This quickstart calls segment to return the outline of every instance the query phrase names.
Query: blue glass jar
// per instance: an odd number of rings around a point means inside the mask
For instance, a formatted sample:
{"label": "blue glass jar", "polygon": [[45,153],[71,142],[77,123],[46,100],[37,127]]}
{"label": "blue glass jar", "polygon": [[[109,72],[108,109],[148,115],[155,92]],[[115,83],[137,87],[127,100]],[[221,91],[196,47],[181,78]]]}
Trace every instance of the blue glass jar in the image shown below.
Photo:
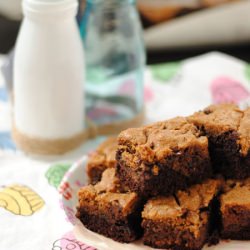
{"label": "blue glass jar", "polygon": [[145,51],[142,36],[142,30],[139,17],[134,0],[86,0],[86,6],[85,13],[82,19],[81,28],[81,33],[84,41],[86,64],[86,83],[85,87],[86,95],[86,111],[88,116],[98,124],[107,124],[119,121],[132,119],[143,111],[143,79],[145,63]]}

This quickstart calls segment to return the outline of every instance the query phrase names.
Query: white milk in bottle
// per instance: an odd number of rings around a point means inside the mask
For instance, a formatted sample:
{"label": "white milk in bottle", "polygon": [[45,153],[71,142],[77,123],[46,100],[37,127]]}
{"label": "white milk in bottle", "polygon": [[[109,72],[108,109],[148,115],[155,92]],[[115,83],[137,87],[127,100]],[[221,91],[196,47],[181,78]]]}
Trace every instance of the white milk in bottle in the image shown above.
{"label": "white milk in bottle", "polygon": [[14,62],[14,95],[13,136],[18,146],[23,150],[29,153],[40,154],[62,154],[76,147],[81,144],[84,138],[84,105],[83,94],[84,72],[84,61],[83,48],[75,17],[76,16],[78,3],[77,0],[23,0],[23,6],[24,18],[17,41]]}

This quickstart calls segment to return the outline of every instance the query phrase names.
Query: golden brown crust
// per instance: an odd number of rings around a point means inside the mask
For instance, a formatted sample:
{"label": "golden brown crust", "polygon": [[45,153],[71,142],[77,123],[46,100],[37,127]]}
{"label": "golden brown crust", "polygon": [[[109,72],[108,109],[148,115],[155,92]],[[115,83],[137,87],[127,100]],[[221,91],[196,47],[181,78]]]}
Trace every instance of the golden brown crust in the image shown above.
{"label": "golden brown crust", "polygon": [[89,183],[94,184],[100,181],[103,171],[108,168],[114,168],[116,164],[116,160],[115,158],[117,147],[117,138],[115,137],[110,137],[101,144],[99,146],[94,153],[92,153],[88,160],[87,167],[87,173],[89,181]]}
{"label": "golden brown crust", "polygon": [[192,124],[188,122],[186,118],[182,117],[178,117],[167,121],[161,122],[139,128],[134,128],[126,130],[121,133],[118,138],[119,149],[128,144],[135,149],[141,160],[144,160],[149,163],[153,163],[155,161],[160,161],[164,159],[169,155],[177,151],[180,151],[190,147],[198,145],[202,147],[207,155],[208,141],[206,137],[200,135],[199,130]]}
{"label": "golden brown crust", "polygon": [[177,195],[180,205],[185,208],[192,211],[196,211],[202,208],[204,208],[208,207],[211,201],[221,188],[223,183],[223,180],[219,179],[213,180],[215,179],[210,179],[205,181],[201,184],[198,184],[193,186],[186,191],[178,191]]}
{"label": "golden brown crust", "polygon": [[101,181],[97,183],[94,187],[97,192],[97,193],[106,192],[117,192],[119,188],[119,181],[117,177],[116,178],[115,168],[109,168],[105,170],[102,175]]}
{"label": "golden brown crust", "polygon": [[193,123],[198,127],[200,128],[204,127],[207,133],[210,133],[215,135],[219,135],[225,132],[232,131],[237,131],[240,124],[240,122],[244,114],[242,110],[239,109],[237,105],[231,104],[223,104],[219,105],[212,105],[208,107],[203,111],[199,112],[197,112],[193,115],[189,117],[188,118],[189,121]]}
{"label": "golden brown crust", "polygon": [[222,180],[209,179],[203,183],[195,185],[191,187],[185,191],[178,191],[175,196],[164,197],[160,197],[154,198],[148,201],[145,206],[142,214],[142,218],[154,220],[158,220],[176,217],[181,217],[187,211],[199,211],[199,209],[206,208],[208,207],[211,201],[221,188],[222,184]]}
{"label": "golden brown crust", "polygon": [[241,121],[239,128],[240,139],[241,149],[241,153],[246,156],[249,153],[250,149],[250,108],[248,108],[244,113],[244,115]]}
{"label": "golden brown crust", "polygon": [[241,206],[247,209],[250,209],[250,178],[241,181],[237,180],[229,180],[225,183],[224,190],[225,193],[221,195],[221,209],[222,213],[227,209],[232,206]]}
{"label": "golden brown crust", "polygon": [[142,217],[145,219],[151,220],[164,219],[171,218],[174,216],[181,216],[182,214],[182,210],[178,204],[177,205],[176,199],[172,196],[168,197],[159,197],[150,199],[146,204],[142,213]]}
{"label": "golden brown crust", "polygon": [[84,207],[86,210],[87,206],[91,211],[91,208],[98,212],[102,211],[103,213],[107,213],[111,208],[115,208],[119,213],[119,217],[121,214],[125,216],[133,210],[139,199],[136,193],[120,193],[118,189],[118,180],[115,175],[115,169],[113,168],[111,169],[106,169],[103,174],[100,182],[95,185],[89,185],[81,188],[78,193],[79,201],[79,208]]}

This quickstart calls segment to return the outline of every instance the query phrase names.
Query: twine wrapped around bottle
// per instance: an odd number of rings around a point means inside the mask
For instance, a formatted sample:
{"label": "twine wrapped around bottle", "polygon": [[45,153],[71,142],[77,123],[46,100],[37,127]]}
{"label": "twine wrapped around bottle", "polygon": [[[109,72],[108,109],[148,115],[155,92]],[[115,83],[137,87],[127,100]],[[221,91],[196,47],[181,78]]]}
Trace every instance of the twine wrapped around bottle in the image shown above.
{"label": "twine wrapped around bottle", "polygon": [[50,140],[41,138],[37,138],[29,136],[23,133],[16,128],[15,124],[13,124],[12,129],[12,135],[14,140],[16,144],[20,149],[26,153],[30,154],[39,155],[58,155],[63,154],[76,148],[89,139],[92,139],[98,136],[105,135],[117,134],[123,130],[130,127],[137,127],[143,124],[145,112],[143,111],[131,119],[98,126],[88,119],[88,128],[81,133],[74,136],[70,138],[52,139]]}

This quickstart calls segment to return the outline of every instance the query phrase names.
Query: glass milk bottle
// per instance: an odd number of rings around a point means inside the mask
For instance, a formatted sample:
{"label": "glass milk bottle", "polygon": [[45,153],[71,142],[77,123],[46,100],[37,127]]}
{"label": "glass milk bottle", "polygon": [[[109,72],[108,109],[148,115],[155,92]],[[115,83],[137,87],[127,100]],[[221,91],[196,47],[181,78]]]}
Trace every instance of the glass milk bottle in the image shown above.
{"label": "glass milk bottle", "polygon": [[84,59],[83,48],[77,24],[75,18],[77,11],[78,4],[77,0],[23,0],[23,6],[24,18],[17,41],[14,62],[14,109],[13,136],[18,146],[25,151],[37,154],[59,154],[64,153],[78,146],[84,138],[83,95],[84,71]]}
{"label": "glass milk bottle", "polygon": [[86,55],[86,105],[88,117],[100,125],[116,122],[122,122],[126,120],[132,120],[139,116],[143,113],[143,78],[145,62],[145,53],[142,35],[141,25],[134,0],[87,0],[85,13],[82,20],[81,27],[81,33],[84,40]]}

